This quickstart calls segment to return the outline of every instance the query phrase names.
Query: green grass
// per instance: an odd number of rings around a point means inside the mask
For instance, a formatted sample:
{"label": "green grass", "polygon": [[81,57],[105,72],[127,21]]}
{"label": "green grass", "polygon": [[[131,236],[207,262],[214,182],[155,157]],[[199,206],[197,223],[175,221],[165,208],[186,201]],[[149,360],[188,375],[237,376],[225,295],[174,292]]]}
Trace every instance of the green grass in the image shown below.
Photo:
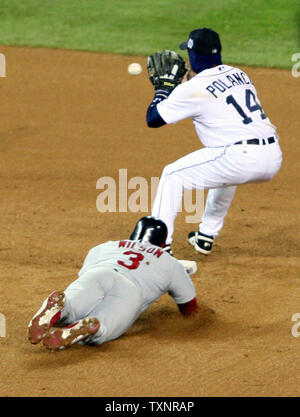
{"label": "green grass", "polygon": [[198,27],[211,27],[220,33],[223,46],[223,60],[229,63],[279,67],[286,68],[291,67],[291,55],[300,51],[299,36],[299,0],[254,0],[247,2],[239,0],[193,0],[23,0],[0,0],[0,45],[26,45],[118,53],[134,55],[147,55],[162,49],[173,49],[178,51],[178,44],[187,38],[190,31]]}

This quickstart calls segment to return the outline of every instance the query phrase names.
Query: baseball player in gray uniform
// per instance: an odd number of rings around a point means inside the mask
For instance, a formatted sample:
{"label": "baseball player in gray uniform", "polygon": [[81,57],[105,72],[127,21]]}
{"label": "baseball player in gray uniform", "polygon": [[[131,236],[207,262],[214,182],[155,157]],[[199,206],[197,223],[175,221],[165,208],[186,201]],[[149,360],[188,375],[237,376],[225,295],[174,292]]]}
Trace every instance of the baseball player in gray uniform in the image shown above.
{"label": "baseball player in gray uniform", "polygon": [[269,120],[262,107],[253,82],[242,69],[222,64],[220,38],[216,32],[208,28],[202,28],[191,31],[188,40],[179,45],[181,49],[187,49],[191,68],[195,75],[185,82],[182,81],[187,69],[182,62],[182,58],[173,51],[165,51],[149,56],[147,61],[149,77],[155,88],[155,96],[147,111],[147,122],[149,127],[155,128],[191,117],[194,124],[196,132],[204,147],[166,166],[162,173],[152,209],[152,215],[160,218],[166,223],[168,230],[167,245],[170,252],[175,218],[180,208],[184,189],[209,189],[204,213],[198,231],[188,234],[188,241],[196,251],[206,255],[210,253],[215,239],[222,228],[236,190],[236,185],[252,182],[260,182],[270,180],[280,169],[282,157],[275,126]]}
{"label": "baseball player in gray uniform", "polygon": [[180,262],[170,255],[163,249],[167,235],[167,227],[161,220],[148,215],[139,220],[129,240],[112,241],[96,246],[89,251],[79,272],[78,278],[67,287],[64,292],[54,291],[43,303],[41,307],[31,320],[28,327],[28,339],[33,345],[42,341],[45,346],[51,350],[59,350],[79,342],[85,344],[100,344],[120,337],[153,302],[165,293],[169,293],[183,315],[190,315],[198,309],[195,289],[191,279]]}

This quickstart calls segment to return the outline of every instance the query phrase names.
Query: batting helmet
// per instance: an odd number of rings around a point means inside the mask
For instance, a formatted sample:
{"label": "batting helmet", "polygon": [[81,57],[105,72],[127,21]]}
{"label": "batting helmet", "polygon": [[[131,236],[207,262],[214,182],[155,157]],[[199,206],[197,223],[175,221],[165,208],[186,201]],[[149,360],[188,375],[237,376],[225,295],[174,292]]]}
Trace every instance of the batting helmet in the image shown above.
{"label": "batting helmet", "polygon": [[158,218],[150,216],[147,216],[140,219],[137,223],[134,230],[130,236],[130,240],[141,240],[152,244],[157,246],[164,247],[168,232],[167,231],[167,227],[163,221]]}

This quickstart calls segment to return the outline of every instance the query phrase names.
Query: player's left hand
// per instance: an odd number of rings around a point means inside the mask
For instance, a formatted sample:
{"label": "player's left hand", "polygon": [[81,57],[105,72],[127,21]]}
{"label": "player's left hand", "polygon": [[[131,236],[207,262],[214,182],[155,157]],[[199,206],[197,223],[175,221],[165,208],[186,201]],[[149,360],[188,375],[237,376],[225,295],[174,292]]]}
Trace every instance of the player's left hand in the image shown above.
{"label": "player's left hand", "polygon": [[181,83],[184,76],[188,70],[187,66],[184,60],[180,55],[173,51],[165,50],[161,52],[156,52],[155,54],[148,56],[147,61],[147,66],[149,78],[155,89],[164,88],[168,90],[173,90],[177,85]]}

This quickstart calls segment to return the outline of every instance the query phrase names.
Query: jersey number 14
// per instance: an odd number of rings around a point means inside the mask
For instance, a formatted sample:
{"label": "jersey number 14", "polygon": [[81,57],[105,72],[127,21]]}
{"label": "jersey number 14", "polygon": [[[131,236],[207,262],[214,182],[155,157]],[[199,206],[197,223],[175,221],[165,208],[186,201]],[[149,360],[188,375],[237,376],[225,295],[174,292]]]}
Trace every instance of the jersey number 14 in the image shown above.
{"label": "jersey number 14", "polygon": [[[262,119],[266,119],[266,116],[255,95],[250,89],[246,89],[245,92],[245,103],[250,112],[260,111],[261,120]],[[243,119],[242,121],[244,124],[248,124],[252,122],[253,122],[252,118],[247,116],[243,109],[237,102],[232,95],[229,95],[226,99],[227,104],[232,104],[236,110],[240,115]]]}

